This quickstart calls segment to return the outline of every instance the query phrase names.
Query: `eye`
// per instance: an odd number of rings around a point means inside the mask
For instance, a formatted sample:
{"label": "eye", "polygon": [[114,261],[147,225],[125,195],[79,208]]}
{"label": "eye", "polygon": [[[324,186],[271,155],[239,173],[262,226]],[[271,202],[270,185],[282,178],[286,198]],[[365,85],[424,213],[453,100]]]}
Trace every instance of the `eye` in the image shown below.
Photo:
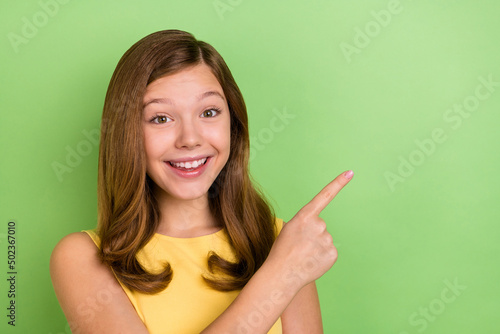
{"label": "eye", "polygon": [[156,115],[150,119],[150,122],[157,124],[164,124],[173,120],[164,115]]}
{"label": "eye", "polygon": [[212,109],[208,109],[202,112],[201,117],[210,118],[217,116],[220,112],[220,109],[216,108],[210,108]]}

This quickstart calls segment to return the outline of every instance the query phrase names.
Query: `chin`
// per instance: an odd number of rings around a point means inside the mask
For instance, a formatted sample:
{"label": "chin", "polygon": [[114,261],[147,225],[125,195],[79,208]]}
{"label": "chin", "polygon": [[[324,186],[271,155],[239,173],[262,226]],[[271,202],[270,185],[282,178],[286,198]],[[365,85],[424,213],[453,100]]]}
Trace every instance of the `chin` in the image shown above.
{"label": "chin", "polygon": [[208,188],[204,189],[197,188],[195,189],[190,189],[189,187],[185,187],[182,189],[177,189],[173,191],[166,191],[164,190],[168,196],[168,197],[178,199],[176,200],[190,201],[208,197]]}

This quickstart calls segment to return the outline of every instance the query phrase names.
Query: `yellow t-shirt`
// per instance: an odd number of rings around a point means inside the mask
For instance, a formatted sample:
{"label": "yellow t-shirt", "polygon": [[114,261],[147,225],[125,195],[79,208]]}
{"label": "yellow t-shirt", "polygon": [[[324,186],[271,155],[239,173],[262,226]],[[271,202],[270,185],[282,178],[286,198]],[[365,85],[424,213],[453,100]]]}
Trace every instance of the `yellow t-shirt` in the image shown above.
{"label": "yellow t-shirt", "polygon": [[[137,255],[138,261],[149,271],[157,271],[162,269],[161,264],[167,261],[173,268],[173,278],[167,288],[158,294],[150,295],[131,290],[119,282],[150,334],[162,334],[173,333],[177,334],[190,333],[199,333],[218,317],[233,301],[240,291],[223,292],[208,288],[201,275],[208,272],[207,259],[208,251],[214,251],[225,259],[233,260],[234,256],[223,229],[213,234],[191,238],[176,238],[156,233],[141,251]],[[244,332],[252,333],[251,326],[252,321],[258,321],[260,316],[256,314],[249,317],[240,317],[236,320],[240,329]],[[282,334],[281,320],[279,319],[267,334]],[[85,231],[90,236],[96,245],[100,248],[100,240],[94,229]],[[277,234],[281,229],[284,222],[280,219],[276,219]]]}

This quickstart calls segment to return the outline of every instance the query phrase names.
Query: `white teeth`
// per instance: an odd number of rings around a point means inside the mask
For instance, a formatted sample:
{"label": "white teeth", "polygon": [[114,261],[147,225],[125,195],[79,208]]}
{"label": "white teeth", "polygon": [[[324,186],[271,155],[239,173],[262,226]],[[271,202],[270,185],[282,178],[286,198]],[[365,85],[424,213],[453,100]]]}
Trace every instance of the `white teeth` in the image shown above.
{"label": "white teeth", "polygon": [[206,162],[207,158],[202,158],[202,159],[194,161],[186,162],[182,162],[176,163],[170,162],[171,165],[178,168],[185,168],[187,169],[196,168],[202,165]]}

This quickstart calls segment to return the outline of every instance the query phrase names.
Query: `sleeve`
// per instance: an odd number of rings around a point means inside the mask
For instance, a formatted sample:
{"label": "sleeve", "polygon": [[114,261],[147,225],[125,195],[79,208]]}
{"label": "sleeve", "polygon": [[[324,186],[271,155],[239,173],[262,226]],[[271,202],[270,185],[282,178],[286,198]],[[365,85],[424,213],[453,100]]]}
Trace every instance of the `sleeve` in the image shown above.
{"label": "sleeve", "polygon": [[98,248],[100,248],[100,239],[95,229],[91,230],[84,230],[80,232],[86,232],[93,241]]}
{"label": "sleeve", "polygon": [[284,223],[282,219],[280,218],[276,218],[275,221],[275,237],[277,237],[281,231],[283,227]]}

